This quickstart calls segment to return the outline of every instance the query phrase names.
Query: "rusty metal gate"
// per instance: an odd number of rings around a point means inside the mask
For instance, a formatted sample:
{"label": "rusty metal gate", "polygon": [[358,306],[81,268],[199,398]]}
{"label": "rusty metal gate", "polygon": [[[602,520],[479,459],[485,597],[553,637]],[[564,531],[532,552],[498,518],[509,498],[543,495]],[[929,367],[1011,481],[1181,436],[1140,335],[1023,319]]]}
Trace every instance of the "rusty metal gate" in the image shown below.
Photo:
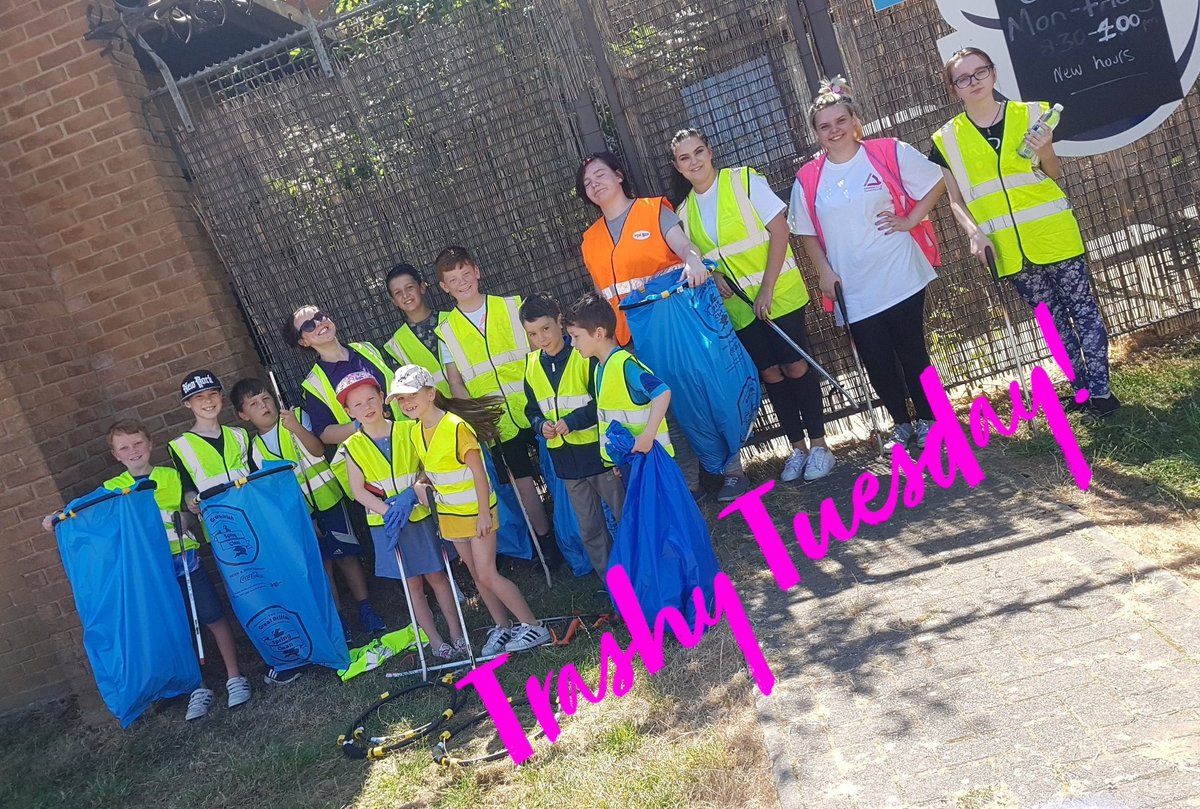
{"label": "rusty metal gate", "polygon": [[[873,134],[895,135],[927,150],[930,132],[957,111],[940,84],[936,39],[948,32],[931,0],[912,0],[878,15],[864,1],[772,0],[647,0],[461,0],[410,7],[396,0],[377,0],[176,82],[178,93],[154,92],[154,118],[172,139],[194,187],[197,208],[223,262],[264,362],[293,394],[312,360],[286,344],[279,326],[298,305],[312,301],[334,314],[345,337],[383,343],[400,323],[382,287],[389,266],[403,260],[429,271],[433,256],[447,244],[463,244],[480,257],[485,291],[503,294],[547,291],[566,304],[590,284],[578,253],[582,233],[595,217],[594,209],[573,195],[573,175],[581,155],[607,147],[622,153],[641,192],[680,197],[667,146],[674,130],[690,125],[706,130],[723,164],[757,166],[786,200],[797,165],[815,150],[803,114],[820,71],[847,71],[868,111]],[[1067,161],[1067,185],[1084,227],[1102,309],[1115,335],[1200,310],[1196,247],[1200,232],[1195,195],[1199,114],[1194,92],[1168,123],[1136,145],[1101,157]],[[997,348],[1003,321],[996,289],[977,265],[942,204],[936,220],[946,262],[926,304],[931,353],[947,383],[968,383],[1010,372],[1008,353]],[[825,317],[811,319],[815,355],[854,386],[848,349]],[[1027,358],[1040,354],[1039,343],[1024,306],[1013,305]],[[759,424],[765,435],[774,423],[768,411]],[[803,266],[814,293],[815,272]]]}

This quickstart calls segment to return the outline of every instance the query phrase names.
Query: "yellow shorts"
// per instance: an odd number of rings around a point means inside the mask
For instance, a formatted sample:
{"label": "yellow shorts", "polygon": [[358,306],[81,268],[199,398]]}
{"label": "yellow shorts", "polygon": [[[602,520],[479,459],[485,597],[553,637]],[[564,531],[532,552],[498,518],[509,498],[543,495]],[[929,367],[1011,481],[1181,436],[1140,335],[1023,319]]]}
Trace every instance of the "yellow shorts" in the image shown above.
{"label": "yellow shorts", "polygon": [[[473,515],[467,516],[447,514],[438,511],[439,530],[443,539],[456,542],[469,541],[477,536],[477,516]],[[491,513],[493,530],[498,529],[499,523],[497,508],[492,506]]]}

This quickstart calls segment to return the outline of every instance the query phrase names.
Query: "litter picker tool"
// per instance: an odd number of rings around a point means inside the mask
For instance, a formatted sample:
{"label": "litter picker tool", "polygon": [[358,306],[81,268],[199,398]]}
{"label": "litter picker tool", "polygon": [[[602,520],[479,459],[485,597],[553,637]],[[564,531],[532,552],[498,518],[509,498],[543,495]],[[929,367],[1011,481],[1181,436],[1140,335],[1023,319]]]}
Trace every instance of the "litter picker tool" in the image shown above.
{"label": "litter picker tool", "polygon": [[1010,358],[1019,375],[1019,384],[1021,391],[1023,404],[1028,404],[1029,400],[1026,396],[1025,384],[1029,377],[1012,322],[1009,309],[1009,305],[1004,293],[998,272],[993,248],[989,245],[985,250],[985,258],[991,276],[996,285],[1000,306],[1004,319],[1007,347]]}
{"label": "litter picker tool", "polygon": [[[764,322],[795,351],[796,351],[807,364],[846,398],[854,406],[860,405],[846,389],[816,361],[780,327],[773,321],[768,319]],[[722,274],[735,295],[753,309],[753,303],[741,288],[732,276]]]}
{"label": "litter picker tool", "polygon": [[[294,434],[281,425],[279,427],[280,439],[282,443],[284,433],[286,432],[298,459],[298,464],[310,507],[315,514],[317,509],[316,500],[308,477],[308,473],[303,464],[306,453],[301,451],[300,445]],[[285,402],[273,371],[267,370],[280,410],[286,407]],[[314,529],[319,529],[314,522]]]}
{"label": "litter picker tool", "polygon": [[[839,280],[835,285],[835,296],[837,305],[848,336],[853,357],[865,391],[870,391],[870,383],[856,346],[850,327],[841,284]],[[881,456],[885,455],[882,438],[882,434],[875,410],[867,393],[860,404],[865,410],[869,416],[878,451]]]}
{"label": "litter picker tool", "polygon": [[202,667],[205,662],[205,655],[201,631],[190,572],[190,568],[185,547],[183,524],[180,512],[173,512],[172,517],[173,525],[180,547],[180,560],[183,570],[199,663]]}
{"label": "litter picker tool", "polygon": [[[511,469],[508,469],[509,482],[513,487],[519,507],[532,541],[533,546],[543,570],[548,588],[553,586],[550,573],[538,538],[534,530],[530,518],[515,482]],[[500,451],[498,446],[496,451]]]}

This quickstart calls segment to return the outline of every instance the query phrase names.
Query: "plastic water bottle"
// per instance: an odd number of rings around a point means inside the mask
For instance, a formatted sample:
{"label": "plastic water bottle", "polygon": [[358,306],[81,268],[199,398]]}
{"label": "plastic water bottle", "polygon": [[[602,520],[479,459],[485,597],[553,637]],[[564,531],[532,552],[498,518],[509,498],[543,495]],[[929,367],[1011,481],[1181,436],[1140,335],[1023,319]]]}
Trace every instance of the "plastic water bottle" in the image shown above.
{"label": "plastic water bottle", "polygon": [[[1056,103],[1039,118],[1028,132],[1034,134],[1043,134],[1052,130],[1058,124],[1063,109],[1062,105]],[[1024,140],[1018,150],[1019,156],[1025,159],[1031,159],[1035,156],[1034,152]]]}

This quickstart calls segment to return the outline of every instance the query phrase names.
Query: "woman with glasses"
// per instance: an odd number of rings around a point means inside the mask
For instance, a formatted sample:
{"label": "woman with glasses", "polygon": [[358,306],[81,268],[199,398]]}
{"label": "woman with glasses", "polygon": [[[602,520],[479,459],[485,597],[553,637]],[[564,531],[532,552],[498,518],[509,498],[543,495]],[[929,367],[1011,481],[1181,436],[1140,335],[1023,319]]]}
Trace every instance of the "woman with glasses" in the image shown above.
{"label": "woman with glasses", "polygon": [[[357,426],[337,398],[335,392],[337,385],[351,373],[363,371],[374,376],[382,390],[387,390],[392,380],[393,372],[378,349],[370,343],[362,342],[343,344],[339,339],[336,325],[332,318],[314,305],[305,305],[296,310],[282,325],[286,342],[317,354],[317,360],[302,384],[303,394],[302,406],[311,423],[311,431],[327,445],[336,447],[356,431]],[[398,408],[393,404],[393,417],[400,419]]]}
{"label": "woman with glasses", "polygon": [[934,415],[919,378],[930,363],[924,332],[925,289],[935,278],[936,245],[923,221],[944,191],[941,171],[912,146],[894,139],[863,139],[860,108],[843,78],[825,80],[809,109],[809,122],[822,151],[799,170],[789,204],[789,223],[819,274],[821,292],[832,301],[840,283],[849,327],[867,376],[895,424],[888,447],[924,446]]}
{"label": "woman with glasses", "polygon": [[[1086,406],[1073,397],[1065,402],[1066,410],[1084,410],[1088,421],[1112,416],[1120,404],[1109,387],[1108,334],[1092,293],[1082,234],[1068,200],[1056,181],[1061,175],[1061,165],[1053,147],[1053,132],[1033,133],[1030,128],[1050,106],[1044,102],[1012,102],[995,98],[996,70],[991,58],[979,48],[968,47],[954,53],[945,65],[944,78],[951,94],[963,102],[964,111],[934,132],[930,159],[942,167],[954,217],[970,240],[972,254],[986,265],[990,255],[997,278],[1009,278],[1020,296],[1031,308],[1046,302],[1073,365],[1077,390],[1088,390]],[[1022,157],[1019,151],[1023,145],[1033,152],[1032,158]]]}

